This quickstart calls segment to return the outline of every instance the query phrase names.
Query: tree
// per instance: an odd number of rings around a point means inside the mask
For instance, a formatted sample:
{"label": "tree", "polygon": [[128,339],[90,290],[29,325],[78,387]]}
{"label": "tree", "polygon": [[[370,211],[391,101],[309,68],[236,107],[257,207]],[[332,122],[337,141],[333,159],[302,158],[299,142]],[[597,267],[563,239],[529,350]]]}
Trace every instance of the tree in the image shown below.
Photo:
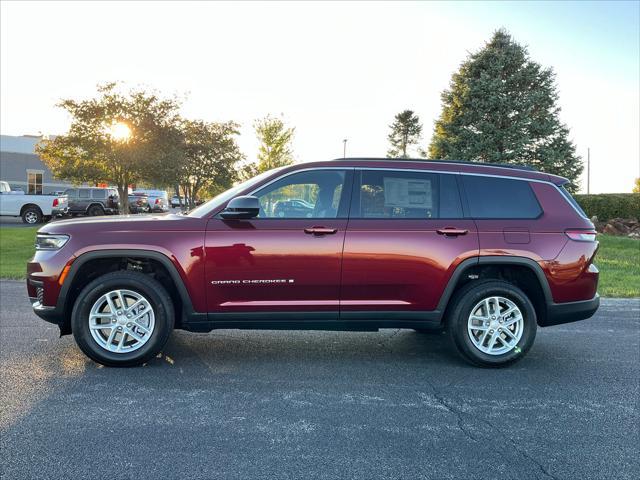
{"label": "tree", "polygon": [[515,42],[505,30],[497,30],[484,48],[470,55],[462,64],[458,72],[453,74],[449,89],[444,91],[441,96],[443,105],[429,148],[429,157],[437,159],[447,159],[514,164],[527,164],[545,172],[561,175],[570,179],[575,189],[583,167],[581,159],[576,153],[574,144],[569,140],[569,130],[559,119],[558,93],[555,84],[555,74],[551,68],[545,68],[530,59],[527,49]]}
{"label": "tree", "polygon": [[417,145],[421,138],[422,126],[417,115],[412,110],[404,110],[403,112],[396,114],[394,122],[390,125],[391,133],[387,136],[391,146],[386,155],[391,158],[409,158],[408,149],[413,145]]}
{"label": "tree", "polygon": [[182,128],[185,141],[184,156],[181,163],[179,173],[179,183],[185,198],[189,199],[190,207],[194,207],[194,202],[203,188],[212,191],[220,191],[229,188],[238,177],[235,165],[245,157],[240,151],[235,138],[239,133],[239,125],[233,122],[219,123],[209,123],[202,121],[183,121]]}
{"label": "tree", "polygon": [[68,133],[37,145],[37,152],[56,177],[76,182],[106,182],[116,186],[119,192],[121,213],[128,213],[128,186],[145,178],[148,172],[165,172],[168,168],[162,167],[176,162],[180,153],[180,137],[177,125],[179,103],[174,99],[162,99],[155,93],[138,89],[123,93],[117,90],[115,83],[109,83],[98,87],[98,97],[87,100],[63,100],[57,105],[68,111],[72,118]]}
{"label": "tree", "polygon": [[[253,172],[257,174],[277,167],[290,165],[294,162],[291,144],[293,139],[295,128],[287,128],[281,119],[267,116],[265,118],[258,120],[254,123],[254,128],[260,144],[258,152],[258,162]],[[251,170],[252,167],[247,167]]]}
{"label": "tree", "polygon": [[634,186],[632,190],[632,193],[640,193],[640,177],[639,177],[635,179]]}

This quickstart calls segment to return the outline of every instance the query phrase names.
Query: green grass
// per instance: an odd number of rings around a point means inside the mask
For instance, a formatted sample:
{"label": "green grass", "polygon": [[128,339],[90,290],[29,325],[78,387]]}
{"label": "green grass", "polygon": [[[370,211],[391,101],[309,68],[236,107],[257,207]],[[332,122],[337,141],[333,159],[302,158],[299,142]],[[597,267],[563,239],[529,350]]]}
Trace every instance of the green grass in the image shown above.
{"label": "green grass", "polygon": [[0,227],[0,278],[23,279],[26,275],[26,264],[33,255],[34,251],[35,233],[39,227],[18,227],[14,228]]}
{"label": "green grass", "polygon": [[[599,235],[600,248],[595,262],[600,271],[600,280],[599,291],[602,296],[609,297],[640,297],[640,240],[604,235]],[[0,278],[23,279],[26,273],[26,264],[34,252],[34,240],[37,227],[27,228],[0,228]]]}
{"label": "green grass", "polygon": [[599,286],[598,290],[602,297],[640,297],[640,241],[624,237],[618,237],[606,235],[599,235],[600,248],[595,259],[595,263],[600,271]]}

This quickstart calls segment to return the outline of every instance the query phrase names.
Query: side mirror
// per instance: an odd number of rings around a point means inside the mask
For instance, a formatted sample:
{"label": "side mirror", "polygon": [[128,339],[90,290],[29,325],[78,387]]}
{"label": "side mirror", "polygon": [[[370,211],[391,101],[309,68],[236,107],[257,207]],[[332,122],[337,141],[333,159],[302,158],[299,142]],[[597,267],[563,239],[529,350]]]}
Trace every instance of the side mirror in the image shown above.
{"label": "side mirror", "polygon": [[254,196],[240,196],[230,200],[225,209],[219,215],[224,219],[250,219],[255,217],[259,214],[260,208],[260,204],[258,198]]}

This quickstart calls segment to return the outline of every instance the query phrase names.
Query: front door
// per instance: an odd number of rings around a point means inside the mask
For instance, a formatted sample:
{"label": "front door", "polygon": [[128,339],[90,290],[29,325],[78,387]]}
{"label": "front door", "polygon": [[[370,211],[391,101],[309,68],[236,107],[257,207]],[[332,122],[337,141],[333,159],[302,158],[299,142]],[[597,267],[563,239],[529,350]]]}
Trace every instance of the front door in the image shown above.
{"label": "front door", "polygon": [[305,319],[338,319],[340,279],[343,246],[347,220],[353,170],[328,168],[300,171],[287,174],[252,193],[259,198],[261,209],[257,218],[246,220],[227,220],[212,218],[208,223],[205,242],[207,304],[211,319],[283,319],[299,317]]}
{"label": "front door", "polygon": [[356,173],[350,219],[344,247],[341,304],[341,320],[376,319],[420,320],[427,318],[425,312],[435,311],[443,291],[456,266],[465,259],[478,255],[478,236],[474,221],[464,218],[456,174],[445,174],[403,170],[370,169]]}

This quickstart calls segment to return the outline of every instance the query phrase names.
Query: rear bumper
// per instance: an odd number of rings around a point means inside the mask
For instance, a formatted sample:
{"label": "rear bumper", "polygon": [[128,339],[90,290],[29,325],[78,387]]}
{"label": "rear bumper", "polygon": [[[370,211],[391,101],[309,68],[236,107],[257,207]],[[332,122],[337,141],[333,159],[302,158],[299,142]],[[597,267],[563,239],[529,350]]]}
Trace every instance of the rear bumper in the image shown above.
{"label": "rear bumper", "polygon": [[539,324],[543,327],[567,323],[587,319],[593,316],[599,307],[600,303],[600,296],[596,293],[594,297],[588,300],[562,303],[552,303],[547,306],[547,316],[543,323]]}

